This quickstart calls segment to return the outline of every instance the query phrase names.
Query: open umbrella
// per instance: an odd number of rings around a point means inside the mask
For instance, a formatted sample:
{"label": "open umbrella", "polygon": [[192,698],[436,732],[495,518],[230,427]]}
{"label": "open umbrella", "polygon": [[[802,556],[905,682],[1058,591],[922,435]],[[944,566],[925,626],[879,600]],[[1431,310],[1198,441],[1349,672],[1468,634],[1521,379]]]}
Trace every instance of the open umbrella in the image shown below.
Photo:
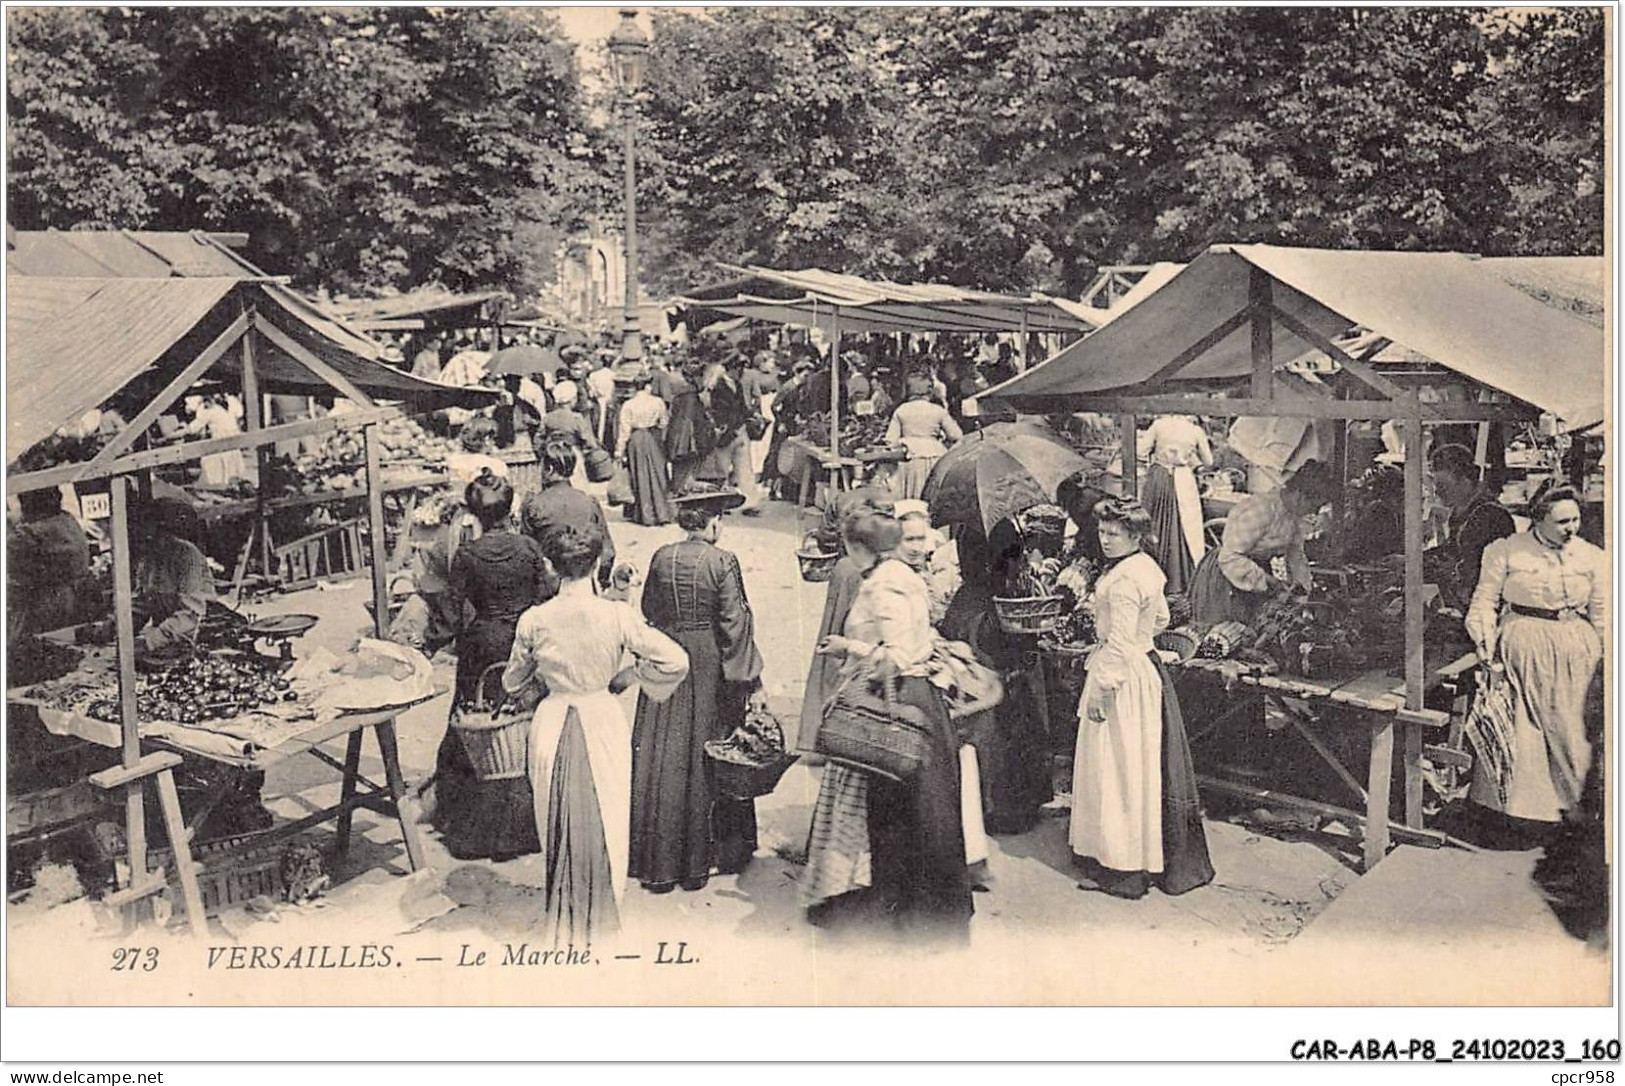
{"label": "open umbrella", "polygon": [[1000,521],[1038,504],[1056,502],[1058,486],[1069,477],[1088,466],[1086,461],[1041,421],[995,423],[965,437],[937,462],[926,482],[922,496],[930,506],[933,525],[978,523],[985,532]]}
{"label": "open umbrella", "polygon": [[493,355],[486,369],[487,375],[500,376],[510,375],[528,376],[555,371],[564,364],[555,350],[526,343],[504,348]]}

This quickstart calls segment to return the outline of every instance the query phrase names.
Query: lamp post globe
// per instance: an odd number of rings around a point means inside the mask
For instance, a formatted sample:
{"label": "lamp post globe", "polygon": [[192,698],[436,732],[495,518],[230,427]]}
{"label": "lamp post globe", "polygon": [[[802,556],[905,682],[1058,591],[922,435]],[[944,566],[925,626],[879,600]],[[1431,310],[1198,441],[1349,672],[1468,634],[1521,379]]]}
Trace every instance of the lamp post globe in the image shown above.
{"label": "lamp post globe", "polygon": [[649,38],[636,23],[636,10],[622,9],[620,22],[608,38],[607,45],[612,73],[622,98],[624,129],[624,205],[625,209],[624,274],[625,291],[623,320],[622,355],[625,361],[637,361],[643,357],[638,310],[638,263],[635,178],[635,95],[642,80],[650,43]]}

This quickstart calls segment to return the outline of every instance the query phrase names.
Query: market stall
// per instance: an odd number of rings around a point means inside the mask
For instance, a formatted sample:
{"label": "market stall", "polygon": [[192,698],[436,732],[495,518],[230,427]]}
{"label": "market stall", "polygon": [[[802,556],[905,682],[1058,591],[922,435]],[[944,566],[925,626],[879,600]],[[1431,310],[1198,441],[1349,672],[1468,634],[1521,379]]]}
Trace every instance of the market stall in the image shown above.
{"label": "market stall", "polygon": [[[840,359],[841,336],[856,333],[1012,333],[1053,335],[1068,341],[1088,333],[1096,326],[1074,306],[1046,296],[1017,297],[936,284],[902,284],[876,281],[815,269],[790,271],[723,265],[738,278],[673,300],[677,305],[718,318],[741,318],[816,329],[831,343],[831,360]],[[852,486],[865,464],[876,461],[857,458],[854,447],[843,443],[843,429],[855,425],[854,420],[840,417],[840,365],[832,365],[829,432],[820,439],[801,443],[803,453],[799,492],[805,507],[815,477],[821,477],[832,491]]]}
{"label": "market stall", "polygon": [[[365,659],[333,661],[327,667],[218,646],[198,662],[138,657],[131,544],[132,509],[151,510],[156,471],[173,465],[351,430],[361,434],[373,596],[382,627],[388,614],[380,428],[403,416],[403,407],[376,405],[366,388],[431,404],[466,402],[483,394],[416,381],[349,349],[346,340],[258,278],[60,279],[12,275],[8,316],[8,496],[72,486],[83,494],[106,494],[111,562],[112,647],[78,653],[68,672],[8,692],[8,720],[31,712],[53,733],[118,754],[118,763],[89,775],[89,786],[123,801],[128,875],[106,903],[141,911],[170,885],[162,870],[150,870],[145,807],[148,781],[155,790],[186,921],[198,934],[204,932],[204,908],[190,846],[200,820],[184,821],[174,776],[186,757],[251,769],[304,751],[326,760],[315,744],[348,735],[341,803],[316,820],[338,819],[342,840],[356,805],[388,810],[399,816],[410,862],[420,861],[409,797],[402,784],[393,731],[393,718],[403,705],[432,695],[426,667],[384,645],[370,650],[376,670]],[[155,445],[151,430],[199,381],[240,389],[248,429],[230,436]],[[40,468],[42,451],[64,425],[115,404],[119,421],[81,458]],[[261,396],[282,389],[315,392],[347,401],[352,409],[323,418],[263,426]],[[358,771],[362,734],[373,731],[386,768],[386,794],[371,793]],[[286,641],[290,631],[274,625],[248,634]],[[385,677],[389,693],[365,692],[368,677]],[[17,471],[19,458],[34,470]]]}
{"label": "market stall", "polygon": [[[1316,419],[1343,425],[1360,420],[1393,423],[1404,442],[1402,562],[1388,613],[1390,629],[1402,632],[1388,662],[1364,666],[1354,655],[1309,678],[1262,673],[1231,662],[1187,664],[1187,670],[1219,678],[1221,690],[1242,689],[1290,699],[1321,727],[1350,727],[1369,737],[1369,759],[1363,784],[1339,765],[1345,784],[1363,799],[1361,814],[1366,866],[1379,862],[1389,844],[1390,785],[1396,740],[1403,767],[1403,833],[1423,836],[1423,755],[1449,761],[1449,716],[1429,707],[1429,697],[1473,663],[1427,634],[1429,592],[1424,568],[1423,457],[1427,428],[1453,424],[1524,424],[1546,415],[1575,430],[1602,419],[1607,352],[1601,328],[1535,298],[1461,254],[1327,251],[1241,245],[1212,247],[1122,315],[1061,354],[983,395],[1019,410],[1045,413],[1092,411],[1118,415],[1125,489],[1136,487],[1136,419],[1150,415]],[[1328,359],[1317,396],[1288,395],[1283,369],[1314,354]],[[1302,805],[1311,801],[1209,778],[1205,787]],[[1385,365],[1379,353],[1397,343],[1422,360]],[[1355,355],[1337,342],[1356,328],[1368,333],[1367,346]],[[1330,458],[1347,480],[1346,449],[1340,436]]]}

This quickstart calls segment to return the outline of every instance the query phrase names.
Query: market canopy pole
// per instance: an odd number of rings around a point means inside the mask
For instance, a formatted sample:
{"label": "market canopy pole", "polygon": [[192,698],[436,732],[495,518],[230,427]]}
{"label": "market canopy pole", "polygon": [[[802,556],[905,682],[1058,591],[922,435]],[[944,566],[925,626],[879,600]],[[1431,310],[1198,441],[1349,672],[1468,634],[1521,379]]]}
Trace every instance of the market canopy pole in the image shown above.
{"label": "market canopy pole", "polygon": [[[830,453],[832,461],[839,457],[839,432],[840,420],[838,411],[840,376],[840,344],[841,340],[840,321],[841,309],[837,307],[833,310],[832,329],[830,403]],[[831,496],[833,500],[833,487]]]}

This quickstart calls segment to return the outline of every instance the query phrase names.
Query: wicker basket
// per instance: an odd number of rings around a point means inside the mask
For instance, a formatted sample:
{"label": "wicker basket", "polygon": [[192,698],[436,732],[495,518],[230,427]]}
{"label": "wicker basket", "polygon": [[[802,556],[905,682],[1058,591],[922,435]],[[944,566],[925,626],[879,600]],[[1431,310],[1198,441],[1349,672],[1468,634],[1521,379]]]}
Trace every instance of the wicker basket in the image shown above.
{"label": "wicker basket", "polygon": [[1033,635],[1045,633],[1055,628],[1064,616],[1067,604],[1066,597],[1059,595],[1026,597],[994,597],[994,605],[1001,628],[1008,633],[1020,635]]}
{"label": "wicker basket", "polygon": [[1158,649],[1175,653],[1181,662],[1193,658],[1201,639],[1191,627],[1182,628],[1167,630],[1154,636],[1154,644]]}
{"label": "wicker basket", "polygon": [[472,704],[453,707],[449,725],[457,734],[479,780],[490,781],[522,778],[528,773],[528,738],[531,714],[514,708],[505,699],[492,704],[485,697],[485,686],[491,671],[506,665],[502,662],[492,665],[482,674]]}
{"label": "wicker basket", "polygon": [[802,580],[811,583],[828,582],[832,577],[834,568],[840,557],[839,552],[828,552],[799,550],[797,554]]}
{"label": "wicker basket", "polygon": [[798,760],[798,754],[788,751],[781,752],[776,758],[763,763],[742,763],[728,759],[726,752],[727,744],[721,740],[712,740],[704,745],[713,773],[714,786],[717,793],[729,798],[742,800],[753,799],[768,795],[774,790],[788,768]]}

